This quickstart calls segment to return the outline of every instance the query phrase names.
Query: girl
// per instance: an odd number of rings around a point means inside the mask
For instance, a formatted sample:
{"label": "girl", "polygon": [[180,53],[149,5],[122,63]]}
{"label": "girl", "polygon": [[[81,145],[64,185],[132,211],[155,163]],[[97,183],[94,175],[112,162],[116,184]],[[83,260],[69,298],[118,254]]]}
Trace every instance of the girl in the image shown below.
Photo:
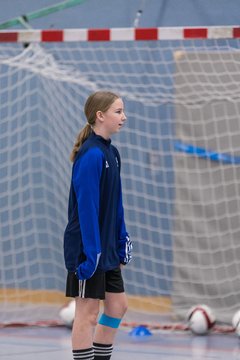
{"label": "girl", "polygon": [[[114,338],[121,320],[127,309],[127,301],[121,271],[121,264],[126,265],[131,259],[132,244],[125,227],[120,174],[121,161],[118,151],[111,143],[110,135],[119,132],[126,120],[123,102],[119,96],[113,93],[104,91],[99,91],[90,95],[86,102],[84,110],[87,119],[87,123],[78,136],[71,154],[73,165],[69,200],[68,223],[64,235],[64,253],[66,267],[68,271],[66,291],[66,296],[76,298],[76,309],[72,332],[73,359],[90,360],[108,360],[111,356]],[[100,300],[104,300],[104,310],[97,324]]]}

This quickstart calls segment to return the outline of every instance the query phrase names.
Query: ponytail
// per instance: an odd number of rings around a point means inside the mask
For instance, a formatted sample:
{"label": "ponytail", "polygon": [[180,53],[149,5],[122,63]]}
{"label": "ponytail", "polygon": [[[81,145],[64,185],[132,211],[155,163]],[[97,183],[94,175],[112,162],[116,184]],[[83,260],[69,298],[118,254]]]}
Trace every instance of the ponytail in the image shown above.
{"label": "ponytail", "polygon": [[87,139],[91,133],[92,132],[92,128],[90,124],[88,122],[80,132],[77,137],[71,153],[70,155],[70,159],[73,163],[79,150],[82,145]]}

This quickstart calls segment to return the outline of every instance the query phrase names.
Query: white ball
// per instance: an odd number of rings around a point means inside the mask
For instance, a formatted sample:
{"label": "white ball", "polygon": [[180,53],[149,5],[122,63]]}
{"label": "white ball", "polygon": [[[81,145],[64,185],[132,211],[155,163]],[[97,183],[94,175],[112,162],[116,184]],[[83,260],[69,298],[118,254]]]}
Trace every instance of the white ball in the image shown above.
{"label": "white ball", "polygon": [[211,309],[206,305],[196,305],[198,306],[193,306],[189,311],[187,317],[188,324],[189,328],[194,334],[199,335],[206,335],[213,326],[214,326],[215,322],[215,317]]}
{"label": "white ball", "polygon": [[232,325],[237,335],[240,337],[240,310],[238,310],[234,315],[232,319]]}
{"label": "white ball", "polygon": [[75,313],[75,300],[73,300],[68,303],[68,304],[61,308],[59,315],[65,326],[70,327],[72,327],[73,322]]}

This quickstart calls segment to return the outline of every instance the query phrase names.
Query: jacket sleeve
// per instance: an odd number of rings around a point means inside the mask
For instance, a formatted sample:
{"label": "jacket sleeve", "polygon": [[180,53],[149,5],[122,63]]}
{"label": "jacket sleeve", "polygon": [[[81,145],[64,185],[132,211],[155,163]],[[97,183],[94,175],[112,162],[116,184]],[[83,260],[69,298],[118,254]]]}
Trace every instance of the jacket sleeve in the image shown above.
{"label": "jacket sleeve", "polygon": [[101,254],[101,247],[99,227],[98,217],[99,215],[99,189],[103,160],[103,155],[100,149],[96,148],[91,148],[80,158],[77,161],[74,165],[73,174],[73,184],[77,199],[79,222],[81,231],[83,247],[83,250],[86,260],[80,264],[76,270],[76,274],[80,280],[89,279],[94,273],[98,265]]}
{"label": "jacket sleeve", "polygon": [[132,257],[132,240],[131,242],[128,232],[127,234],[124,218],[124,211],[122,201],[122,192],[121,181],[120,184],[119,198],[118,205],[118,218],[119,238],[118,253],[120,261],[121,264],[125,265],[129,263],[131,261]]}

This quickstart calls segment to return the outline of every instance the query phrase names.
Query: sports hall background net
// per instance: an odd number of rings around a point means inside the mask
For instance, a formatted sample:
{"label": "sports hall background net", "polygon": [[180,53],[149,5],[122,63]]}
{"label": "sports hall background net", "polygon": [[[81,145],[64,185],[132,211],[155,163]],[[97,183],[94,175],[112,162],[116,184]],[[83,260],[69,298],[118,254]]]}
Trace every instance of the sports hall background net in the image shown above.
{"label": "sports hall background net", "polygon": [[154,312],[172,314],[182,319],[191,305],[202,303],[213,308],[218,320],[229,322],[239,304],[240,288],[240,187],[239,183],[240,171],[240,127],[239,123],[240,97],[239,28],[220,28],[181,28],[81,30],[0,32],[0,143],[1,151],[0,174],[0,209],[1,229],[0,252],[0,323],[8,322],[58,319],[59,308],[64,302],[65,273],[62,247],[64,230],[67,219],[67,206],[71,166],[69,156],[75,137],[85,122],[83,111],[84,102],[91,92],[101,89],[109,89],[122,95],[128,120],[122,132],[112,139],[119,149],[122,159],[122,180],[127,228],[134,243],[134,260],[123,271],[131,309],[149,315]]}

